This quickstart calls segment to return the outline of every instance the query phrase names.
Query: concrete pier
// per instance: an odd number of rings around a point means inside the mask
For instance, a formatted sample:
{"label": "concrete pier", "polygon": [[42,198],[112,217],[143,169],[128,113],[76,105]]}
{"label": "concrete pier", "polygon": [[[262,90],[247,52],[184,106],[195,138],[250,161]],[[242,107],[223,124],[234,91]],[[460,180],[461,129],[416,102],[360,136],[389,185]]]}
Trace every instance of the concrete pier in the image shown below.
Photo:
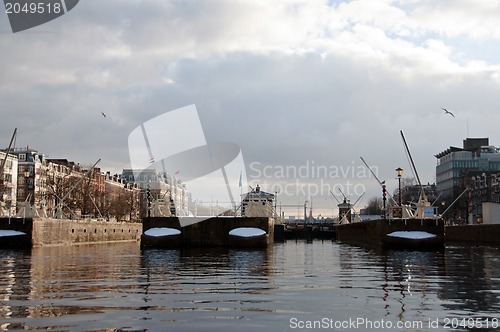
{"label": "concrete pier", "polygon": [[[32,246],[36,247],[94,243],[122,242],[127,241],[139,241],[142,233],[142,223],[111,222],[91,220],[76,220],[60,219],[38,218],[0,218],[0,235],[3,231],[4,236],[0,236],[0,247],[16,248],[19,247],[28,247]],[[5,236],[9,231],[20,232],[26,235]]]}
{"label": "concrete pier", "polygon": [[366,221],[355,223],[339,225],[335,225],[336,239],[343,242],[379,246],[383,245],[383,242],[385,235],[395,231],[422,231],[437,235],[442,241],[443,246],[444,244],[444,224],[441,220],[437,221],[433,220],[400,219],[388,220],[380,219],[378,220]]}
{"label": "concrete pier", "polygon": [[495,245],[500,245],[500,224],[482,224],[478,225],[465,225],[445,226],[445,240],[447,243],[460,242],[465,242],[478,245],[480,244]]}
{"label": "concrete pier", "polygon": [[[182,227],[177,217],[154,217],[144,219],[143,226],[144,231],[141,240],[142,247],[166,247],[189,246],[218,246],[241,247],[264,247],[274,243],[274,219],[266,217],[214,217],[207,219],[192,217],[192,221],[188,216],[182,219],[183,224],[188,226]],[[263,235],[253,236],[241,236],[231,235],[230,232],[237,229],[251,229],[261,230]],[[147,234],[151,234],[155,230],[176,230],[179,234],[164,235],[158,234],[153,236]]]}

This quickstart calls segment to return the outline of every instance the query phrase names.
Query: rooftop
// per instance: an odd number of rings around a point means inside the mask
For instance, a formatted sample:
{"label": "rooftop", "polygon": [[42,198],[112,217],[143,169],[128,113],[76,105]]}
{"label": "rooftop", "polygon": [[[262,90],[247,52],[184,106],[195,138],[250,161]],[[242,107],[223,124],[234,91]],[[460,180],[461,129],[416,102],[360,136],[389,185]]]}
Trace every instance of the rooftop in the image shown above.
{"label": "rooftop", "polygon": [[498,153],[498,148],[489,145],[489,138],[466,138],[463,142],[463,146],[462,148],[451,146],[447,149],[435,155],[436,158],[441,158],[449,154],[454,152],[467,151],[473,152],[494,153]]}

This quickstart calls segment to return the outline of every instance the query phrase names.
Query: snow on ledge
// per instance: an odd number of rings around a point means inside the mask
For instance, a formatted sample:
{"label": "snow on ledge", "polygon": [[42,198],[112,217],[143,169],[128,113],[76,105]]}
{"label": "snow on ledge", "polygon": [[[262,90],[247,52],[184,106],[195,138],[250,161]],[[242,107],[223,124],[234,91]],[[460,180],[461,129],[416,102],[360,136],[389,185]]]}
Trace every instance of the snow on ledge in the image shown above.
{"label": "snow on ledge", "polygon": [[241,228],[236,228],[230,231],[229,234],[230,235],[242,237],[254,237],[261,236],[266,234],[266,232],[261,229],[257,228],[247,227],[239,227]]}
{"label": "snow on ledge", "polygon": [[394,237],[409,239],[427,239],[436,237],[436,235],[423,231],[396,231],[391,233],[387,234],[387,236]]}
{"label": "snow on ledge", "polygon": [[177,229],[171,228],[153,228],[146,230],[144,233],[145,235],[155,237],[160,237],[165,236],[178,235],[182,233]]}
{"label": "snow on ledge", "polygon": [[0,230],[0,237],[15,236],[27,235],[25,234],[27,233],[12,230]]}

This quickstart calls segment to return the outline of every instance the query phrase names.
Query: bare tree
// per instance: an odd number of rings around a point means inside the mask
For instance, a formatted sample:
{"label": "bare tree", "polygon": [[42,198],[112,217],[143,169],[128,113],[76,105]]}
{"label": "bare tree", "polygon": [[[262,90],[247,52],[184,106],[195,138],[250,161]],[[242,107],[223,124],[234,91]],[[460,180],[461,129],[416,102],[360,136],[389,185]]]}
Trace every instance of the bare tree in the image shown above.
{"label": "bare tree", "polygon": [[[50,210],[57,208],[61,204],[65,204],[61,201],[66,195],[70,189],[73,185],[75,181],[71,177],[69,173],[63,176],[57,176],[53,174],[47,177],[46,184],[47,188],[48,188],[46,197],[47,199],[47,204]],[[67,206],[62,207],[66,213],[69,212]]]}
{"label": "bare tree", "polygon": [[126,192],[121,191],[111,200],[110,205],[110,215],[115,218],[116,218],[116,221],[122,221],[124,220],[126,215],[130,213],[129,211],[130,209],[129,203],[127,197],[128,196]]}
{"label": "bare tree", "polygon": [[371,215],[381,215],[383,211],[382,212],[383,201],[382,203],[382,198],[378,197],[372,197],[368,202],[367,206],[365,208],[366,214]]}

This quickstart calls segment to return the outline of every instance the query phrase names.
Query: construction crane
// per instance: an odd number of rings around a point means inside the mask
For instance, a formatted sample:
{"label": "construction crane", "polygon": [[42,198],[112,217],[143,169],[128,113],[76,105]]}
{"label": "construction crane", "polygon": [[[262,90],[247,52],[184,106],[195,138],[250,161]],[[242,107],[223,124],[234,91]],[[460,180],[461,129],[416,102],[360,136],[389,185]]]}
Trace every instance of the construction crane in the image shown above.
{"label": "construction crane", "polygon": [[[385,181],[380,181],[379,179],[363,158],[364,157],[360,157],[360,158],[364,164],[382,188],[385,184]],[[387,192],[387,193],[389,197],[396,205],[398,204],[389,192]]]}
{"label": "construction crane", "polygon": [[[7,159],[12,147],[12,144],[16,136],[17,132],[17,128],[15,128],[14,132],[10,141],[9,146],[6,152],[5,151],[5,156],[2,161],[0,165],[0,201],[3,201],[4,191],[4,172],[3,174],[4,169]],[[1,207],[0,209],[0,215],[2,212]]]}
{"label": "construction crane", "polygon": [[8,156],[11,150],[12,146],[12,144],[16,136],[17,132],[17,128],[15,128],[15,129],[10,142],[9,145],[8,150],[7,148],[6,154],[0,166],[0,184],[3,184],[3,172],[6,162]]}
{"label": "construction crane", "polygon": [[425,191],[421,183],[416,167],[411,154],[409,148],[402,130],[400,132],[405,148],[408,158],[410,162],[419,186],[421,191],[419,201],[418,201],[416,210],[415,217],[421,219],[428,218],[433,219],[437,219],[438,217],[436,213],[435,208],[432,208],[433,212],[432,216],[427,216],[427,211],[432,207],[426,196]]}

